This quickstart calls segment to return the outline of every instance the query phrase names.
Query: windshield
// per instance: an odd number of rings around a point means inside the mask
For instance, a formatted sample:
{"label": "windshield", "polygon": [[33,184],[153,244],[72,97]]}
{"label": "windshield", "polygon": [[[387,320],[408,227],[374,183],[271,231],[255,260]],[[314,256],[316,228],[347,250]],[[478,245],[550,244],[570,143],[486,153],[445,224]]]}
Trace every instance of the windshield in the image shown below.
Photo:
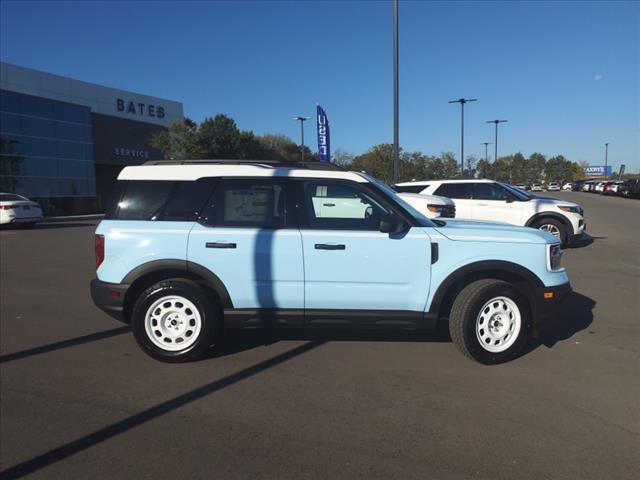
{"label": "windshield", "polygon": [[428,218],[404,200],[389,186],[381,181],[369,176],[367,176],[374,186],[385,193],[398,203],[413,217],[419,222],[420,226],[427,227],[435,227],[434,223]]}
{"label": "windshield", "polygon": [[534,198],[533,195],[519,189],[515,188],[508,184],[502,183],[499,184],[504,188],[510,193],[514,195],[518,200],[523,201],[529,200],[532,198]]}

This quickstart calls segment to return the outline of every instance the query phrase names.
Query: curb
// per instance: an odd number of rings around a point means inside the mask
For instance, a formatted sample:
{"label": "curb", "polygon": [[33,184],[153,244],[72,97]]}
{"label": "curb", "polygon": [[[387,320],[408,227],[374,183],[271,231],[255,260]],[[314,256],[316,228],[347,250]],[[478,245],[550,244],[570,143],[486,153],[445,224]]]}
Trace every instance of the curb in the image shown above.
{"label": "curb", "polygon": [[98,220],[103,218],[105,214],[91,214],[87,215],[62,216],[49,217],[45,217],[40,223],[48,223],[65,222],[81,220]]}

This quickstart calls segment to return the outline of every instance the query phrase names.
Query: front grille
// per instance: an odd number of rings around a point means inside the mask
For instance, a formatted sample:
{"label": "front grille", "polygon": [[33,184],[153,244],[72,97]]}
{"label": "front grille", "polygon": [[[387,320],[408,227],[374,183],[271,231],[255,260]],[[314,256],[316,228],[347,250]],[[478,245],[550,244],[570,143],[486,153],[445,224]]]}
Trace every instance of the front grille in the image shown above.
{"label": "front grille", "polygon": [[442,218],[455,218],[456,209],[455,206],[444,206],[441,211],[440,216]]}

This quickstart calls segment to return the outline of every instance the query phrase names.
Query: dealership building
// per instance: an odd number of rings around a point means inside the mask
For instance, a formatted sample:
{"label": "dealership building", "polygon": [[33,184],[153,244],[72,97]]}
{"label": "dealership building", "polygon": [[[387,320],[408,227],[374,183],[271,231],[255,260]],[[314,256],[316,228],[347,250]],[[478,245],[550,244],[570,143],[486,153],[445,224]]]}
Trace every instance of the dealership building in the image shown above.
{"label": "dealership building", "polygon": [[161,153],[150,145],[151,136],[165,129],[172,122],[183,117],[182,103],[94,84],[5,63],[0,63],[0,192],[15,193],[26,196],[40,203],[46,215],[65,215],[102,212],[104,198],[110,191],[120,170],[125,166],[141,164],[148,159],[161,158]]}

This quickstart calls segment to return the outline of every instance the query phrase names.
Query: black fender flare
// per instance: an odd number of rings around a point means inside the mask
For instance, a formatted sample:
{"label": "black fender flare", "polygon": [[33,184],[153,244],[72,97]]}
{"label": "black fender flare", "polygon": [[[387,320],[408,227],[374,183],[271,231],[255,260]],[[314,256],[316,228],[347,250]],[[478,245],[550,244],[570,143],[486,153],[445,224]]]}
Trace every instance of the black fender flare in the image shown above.
{"label": "black fender flare", "polygon": [[525,226],[530,228],[535,222],[537,220],[541,218],[548,217],[555,219],[559,221],[569,229],[569,234],[573,233],[573,228],[569,221],[562,215],[558,213],[554,212],[548,212],[540,212],[535,214],[526,221]]}
{"label": "black fender flare", "polygon": [[544,287],[542,280],[534,273],[521,265],[512,262],[497,260],[485,260],[471,263],[461,267],[449,274],[440,284],[437,289],[429,307],[429,313],[433,313],[438,314],[442,305],[446,298],[447,294],[458,282],[462,281],[467,283],[476,279],[485,278],[491,278],[495,275],[499,278],[504,276],[519,280],[513,284],[521,293],[531,300],[533,299],[534,289]]}
{"label": "black fender flare", "polygon": [[202,265],[184,260],[176,259],[163,259],[147,262],[136,267],[127,274],[122,281],[121,284],[131,285],[138,279],[149,274],[156,273],[160,273],[164,271],[184,273],[199,280],[215,291],[220,300],[222,308],[234,308],[228,291],[224,284],[218,276]]}

